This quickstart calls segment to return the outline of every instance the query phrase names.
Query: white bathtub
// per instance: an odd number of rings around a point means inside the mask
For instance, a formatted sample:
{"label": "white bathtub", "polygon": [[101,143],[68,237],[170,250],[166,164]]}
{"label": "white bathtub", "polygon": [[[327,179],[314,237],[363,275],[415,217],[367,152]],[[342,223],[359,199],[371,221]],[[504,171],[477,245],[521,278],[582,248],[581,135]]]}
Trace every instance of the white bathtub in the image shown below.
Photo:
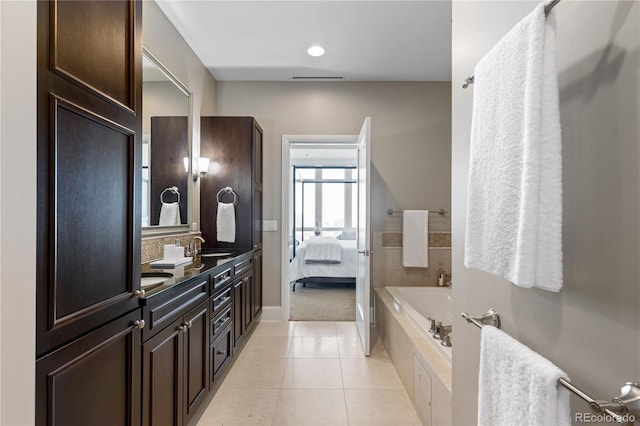
{"label": "white bathtub", "polygon": [[[439,340],[435,340],[429,332],[430,326],[430,321],[426,318],[432,318],[448,326],[452,324],[451,303],[451,289],[447,287],[384,287],[392,297],[394,304],[394,308],[399,312],[406,314],[417,327],[421,330],[436,349],[445,359],[451,365],[452,347],[446,347],[441,345]],[[455,336],[453,333],[451,339],[453,342]]]}

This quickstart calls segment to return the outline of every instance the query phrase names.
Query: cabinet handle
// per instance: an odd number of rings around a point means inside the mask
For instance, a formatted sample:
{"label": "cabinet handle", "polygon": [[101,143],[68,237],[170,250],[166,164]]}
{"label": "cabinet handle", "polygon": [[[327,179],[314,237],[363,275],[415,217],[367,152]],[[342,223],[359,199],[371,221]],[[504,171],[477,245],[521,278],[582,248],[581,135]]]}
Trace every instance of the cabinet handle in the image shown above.
{"label": "cabinet handle", "polygon": [[187,321],[186,323],[186,327],[190,329],[192,326],[192,321]]}
{"label": "cabinet handle", "polygon": [[140,289],[135,291],[134,294],[135,297],[141,298],[145,297],[146,292],[145,291],[144,289]]}
{"label": "cabinet handle", "polygon": [[225,355],[226,353],[225,351],[217,350],[216,353],[218,355]]}
{"label": "cabinet handle", "polygon": [[145,322],[142,318],[141,320],[138,320],[134,321],[133,326],[135,328],[139,329],[143,329],[146,323]]}
{"label": "cabinet handle", "polygon": [[181,325],[177,327],[177,331],[180,332],[185,332],[187,328],[186,327],[185,325]]}

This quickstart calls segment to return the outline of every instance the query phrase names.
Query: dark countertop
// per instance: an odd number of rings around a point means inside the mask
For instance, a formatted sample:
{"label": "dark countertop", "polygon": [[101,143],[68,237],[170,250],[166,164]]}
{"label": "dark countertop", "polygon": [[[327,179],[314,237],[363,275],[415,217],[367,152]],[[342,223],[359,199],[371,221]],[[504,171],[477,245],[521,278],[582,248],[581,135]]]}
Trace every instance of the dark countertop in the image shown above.
{"label": "dark countertop", "polygon": [[[168,272],[173,274],[174,276],[163,281],[146,287],[142,287],[145,291],[145,296],[141,299],[142,305],[146,304],[145,300],[175,286],[206,273],[210,273],[214,269],[219,267],[222,271],[224,265],[232,265],[234,260],[252,251],[248,249],[242,250],[225,250],[224,252],[230,252],[231,254],[225,257],[204,257],[199,254],[194,257],[191,263],[184,266],[180,266],[174,269],[153,268],[147,263],[142,265],[141,269],[142,273],[151,272]],[[206,251],[203,255],[211,253],[215,253],[215,251]]]}

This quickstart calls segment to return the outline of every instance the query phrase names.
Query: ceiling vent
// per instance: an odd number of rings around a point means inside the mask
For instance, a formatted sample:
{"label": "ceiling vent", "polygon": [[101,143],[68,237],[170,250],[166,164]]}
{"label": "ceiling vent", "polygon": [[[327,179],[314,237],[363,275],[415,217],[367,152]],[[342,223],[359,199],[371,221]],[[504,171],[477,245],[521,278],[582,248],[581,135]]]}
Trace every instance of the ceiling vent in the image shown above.
{"label": "ceiling vent", "polygon": [[345,78],[342,76],[293,76],[292,79],[295,80],[342,80]]}

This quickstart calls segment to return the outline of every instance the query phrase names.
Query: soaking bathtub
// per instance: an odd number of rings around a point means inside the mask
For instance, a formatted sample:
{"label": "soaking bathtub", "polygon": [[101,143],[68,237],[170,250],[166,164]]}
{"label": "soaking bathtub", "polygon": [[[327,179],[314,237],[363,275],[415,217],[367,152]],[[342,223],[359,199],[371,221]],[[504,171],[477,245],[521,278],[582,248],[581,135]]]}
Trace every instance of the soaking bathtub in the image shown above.
{"label": "soaking bathtub", "polygon": [[[382,342],[423,424],[428,425],[451,425],[452,419],[451,400],[452,372],[452,347],[445,347],[429,333],[430,323],[428,316],[449,326],[452,322],[451,307],[451,289],[439,287],[385,287],[375,289],[375,332]],[[455,348],[455,334],[453,329],[451,339]]]}
{"label": "soaking bathtub", "polygon": [[451,289],[447,287],[390,287],[385,287],[386,291],[390,294],[393,300],[395,309],[407,315],[410,319],[425,335],[433,345],[443,356],[447,360],[449,364],[451,363],[452,347],[448,347],[442,346],[438,340],[433,339],[429,331],[431,325],[429,318],[442,322],[443,325],[447,326],[452,324],[451,306]]}

